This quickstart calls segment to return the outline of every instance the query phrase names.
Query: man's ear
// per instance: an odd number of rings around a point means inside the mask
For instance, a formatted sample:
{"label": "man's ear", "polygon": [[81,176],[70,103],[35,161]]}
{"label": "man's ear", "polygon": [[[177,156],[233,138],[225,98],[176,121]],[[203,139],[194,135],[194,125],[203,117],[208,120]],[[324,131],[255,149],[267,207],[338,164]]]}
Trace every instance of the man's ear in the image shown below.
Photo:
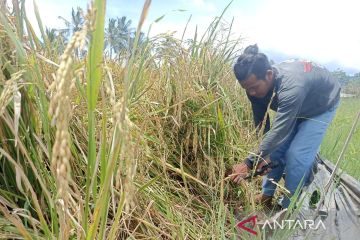
{"label": "man's ear", "polygon": [[266,71],[266,80],[269,82],[271,82],[273,78],[273,70],[270,69]]}

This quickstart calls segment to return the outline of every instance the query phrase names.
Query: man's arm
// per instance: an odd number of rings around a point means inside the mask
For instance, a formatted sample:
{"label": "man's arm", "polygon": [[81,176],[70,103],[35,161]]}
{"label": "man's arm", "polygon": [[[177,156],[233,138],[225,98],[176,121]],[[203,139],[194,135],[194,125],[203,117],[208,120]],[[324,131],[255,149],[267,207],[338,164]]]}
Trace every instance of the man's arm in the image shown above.
{"label": "man's arm", "polygon": [[296,121],[304,100],[306,93],[304,87],[300,86],[292,86],[291,89],[286,89],[279,93],[279,105],[277,113],[272,128],[265,136],[259,147],[259,151],[262,158],[268,155],[284,142],[288,138],[292,131],[295,125]]}

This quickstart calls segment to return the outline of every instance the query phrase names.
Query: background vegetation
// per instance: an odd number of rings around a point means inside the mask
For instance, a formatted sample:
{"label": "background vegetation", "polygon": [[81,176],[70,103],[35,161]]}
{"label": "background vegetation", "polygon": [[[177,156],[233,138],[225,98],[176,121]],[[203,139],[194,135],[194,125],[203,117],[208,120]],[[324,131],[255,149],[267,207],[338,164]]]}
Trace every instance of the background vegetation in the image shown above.
{"label": "background vegetation", "polygon": [[[350,130],[354,120],[360,108],[360,98],[342,98],[338,109],[335,117],[329,129],[321,146],[321,150],[320,152],[322,156],[334,162],[336,161],[340,153],[344,143]],[[360,181],[360,166],[359,162],[360,156],[360,150],[359,146],[360,140],[360,131],[359,127],[357,127],[350,141],[349,147],[345,153],[344,158],[341,162],[340,167],[348,173]]]}

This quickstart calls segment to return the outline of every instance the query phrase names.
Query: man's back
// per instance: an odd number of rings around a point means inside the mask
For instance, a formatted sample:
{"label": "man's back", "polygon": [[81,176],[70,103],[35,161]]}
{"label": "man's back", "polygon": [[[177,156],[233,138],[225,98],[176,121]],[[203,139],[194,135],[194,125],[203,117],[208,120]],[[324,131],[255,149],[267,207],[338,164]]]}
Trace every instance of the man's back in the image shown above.
{"label": "man's back", "polygon": [[334,105],[338,100],[340,96],[340,85],[337,79],[332,76],[330,72],[323,67],[313,62],[297,60],[292,60],[273,65],[273,67],[279,72],[276,81],[278,98],[281,102],[282,100],[291,99],[291,96],[305,94],[303,102],[297,117],[308,117],[315,116],[324,112]]}

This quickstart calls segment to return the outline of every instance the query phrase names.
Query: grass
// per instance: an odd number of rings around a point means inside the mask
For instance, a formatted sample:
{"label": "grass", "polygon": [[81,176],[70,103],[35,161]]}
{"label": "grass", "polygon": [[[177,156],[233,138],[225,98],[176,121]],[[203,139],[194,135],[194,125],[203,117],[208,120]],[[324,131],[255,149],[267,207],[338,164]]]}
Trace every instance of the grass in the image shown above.
{"label": "grass", "polygon": [[[360,98],[342,98],[338,109],[335,117],[327,132],[324,140],[321,146],[321,155],[330,160],[335,162],[340,154],[342,148],[356,116],[360,108]],[[349,145],[340,164],[340,168],[350,175],[359,180],[360,180],[360,164],[359,166],[360,152],[359,146],[360,138],[360,127],[357,126]]]}

